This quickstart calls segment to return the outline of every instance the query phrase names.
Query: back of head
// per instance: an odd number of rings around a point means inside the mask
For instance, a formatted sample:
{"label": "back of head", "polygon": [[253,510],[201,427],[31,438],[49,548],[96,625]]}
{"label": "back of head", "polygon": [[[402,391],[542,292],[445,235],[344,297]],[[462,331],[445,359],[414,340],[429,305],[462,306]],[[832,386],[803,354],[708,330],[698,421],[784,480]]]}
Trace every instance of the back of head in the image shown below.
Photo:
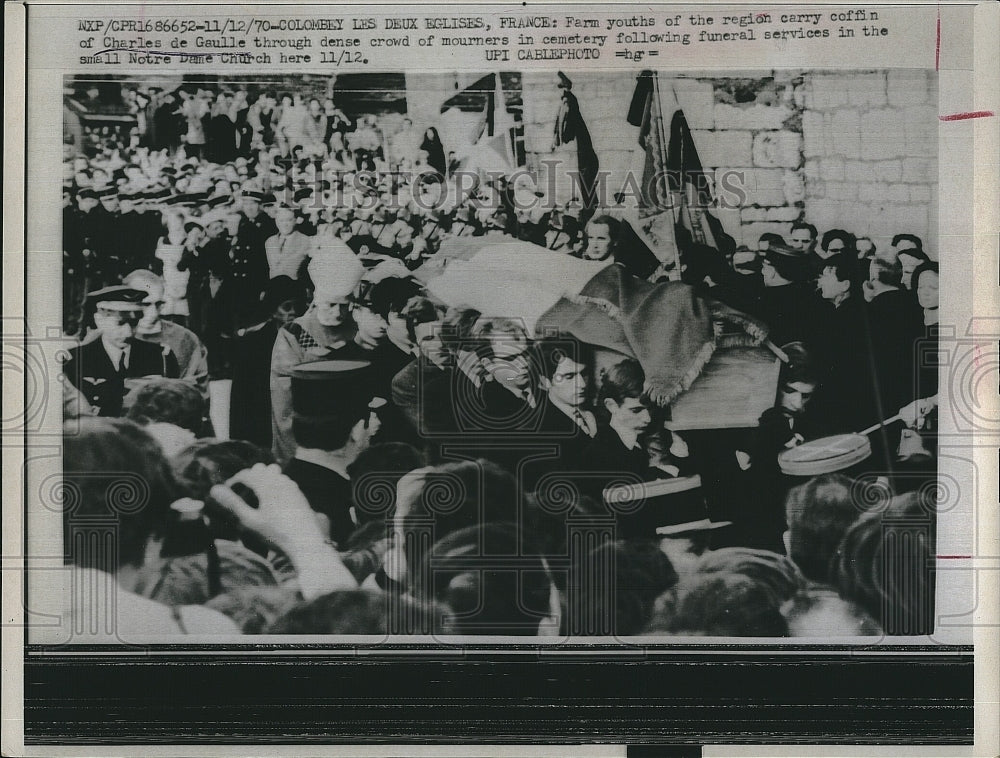
{"label": "back of head", "polygon": [[894,259],[890,261],[880,257],[871,258],[869,279],[880,283],[886,286],[898,288],[902,286],[902,267],[898,259]]}
{"label": "back of head", "polygon": [[[336,591],[295,605],[269,625],[266,634],[327,635],[383,635],[411,630],[430,634],[442,632],[445,615],[443,608],[427,603],[419,603],[405,596],[395,597],[381,592],[358,589]],[[403,631],[393,620],[401,613],[413,624]]]}
{"label": "back of head", "polygon": [[930,634],[934,628],[934,514],[926,509],[915,492],[892,501],[884,513],[872,513],[861,518],[847,531],[841,544],[836,570],[837,589],[842,597],[857,603],[880,624],[888,635]]}
{"label": "back of head", "polygon": [[598,400],[602,402],[609,398],[619,405],[627,398],[639,398],[644,394],[645,375],[640,363],[636,359],[628,358],[601,372]]}
{"label": "back of head", "polygon": [[485,523],[456,531],[436,543],[425,558],[414,583],[414,595],[423,600],[432,600],[447,607],[452,612],[445,633],[517,636],[536,636],[542,621],[552,616],[553,585],[545,563],[523,547],[528,540],[514,523]]}
{"label": "back of head", "polygon": [[744,547],[727,547],[704,553],[696,565],[696,572],[706,575],[720,575],[725,574],[745,576],[768,591],[775,602],[779,605],[791,598],[803,587],[804,580],[796,565],[787,557],[767,550]]}
{"label": "back of head", "polygon": [[240,471],[251,467],[257,463],[274,464],[274,457],[270,451],[244,440],[227,440],[206,439],[198,441],[181,451],[172,461],[175,474],[180,482],[191,497],[202,500],[206,499],[213,486],[223,483]]}
{"label": "back of head", "polygon": [[425,465],[424,455],[411,445],[401,442],[389,442],[375,445],[361,452],[347,468],[352,485],[354,502],[359,523],[374,521],[384,522],[392,517],[394,510],[396,485],[403,475]]}
{"label": "back of head", "polygon": [[815,582],[827,583],[831,581],[831,565],[841,541],[848,528],[861,516],[863,511],[852,495],[854,482],[844,475],[835,473],[818,476],[790,490],[785,501],[786,522],[789,530],[789,556],[807,578]]}
{"label": "back of head", "polygon": [[781,382],[785,384],[798,382],[810,384],[816,384],[818,380],[818,374],[815,368],[813,359],[803,342],[797,341],[783,344],[781,348],[788,357],[788,361],[782,364],[780,378]]}
{"label": "back of head", "polygon": [[[596,566],[613,567],[611,587],[594,589],[598,591],[591,597],[576,597],[589,611],[601,615],[589,620],[597,623],[588,625],[594,628],[609,628],[606,621],[611,621],[613,633],[619,635],[639,635],[649,624],[656,599],[678,582],[678,576],[668,557],[654,541],[618,541],[602,544],[585,556],[583,564],[573,567],[578,572],[592,571]],[[571,610],[570,618],[578,618],[582,609]]]}
{"label": "back of head", "polygon": [[737,573],[696,573],[685,578],[674,588],[657,600],[652,621],[646,632],[651,634],[662,633],[684,635],[734,637],[783,637],[788,635],[788,626],[780,611],[780,606],[769,588],[745,575]]}
{"label": "back of head", "polygon": [[205,401],[196,387],[185,380],[159,377],[151,380],[138,390],[134,401],[128,413],[128,418],[140,424],[161,423],[169,423],[197,434],[202,432],[206,412]]}
{"label": "back of head", "polygon": [[[128,420],[95,418],[79,418],[65,427],[63,441],[63,478],[59,495],[63,507],[65,561],[83,567],[114,572],[123,564],[142,565],[148,539],[163,528],[171,504],[179,492],[166,459],[156,442],[139,427]],[[87,528],[97,523],[113,530],[116,540],[115,551],[88,550],[89,541],[78,542],[75,537],[76,527]]]}

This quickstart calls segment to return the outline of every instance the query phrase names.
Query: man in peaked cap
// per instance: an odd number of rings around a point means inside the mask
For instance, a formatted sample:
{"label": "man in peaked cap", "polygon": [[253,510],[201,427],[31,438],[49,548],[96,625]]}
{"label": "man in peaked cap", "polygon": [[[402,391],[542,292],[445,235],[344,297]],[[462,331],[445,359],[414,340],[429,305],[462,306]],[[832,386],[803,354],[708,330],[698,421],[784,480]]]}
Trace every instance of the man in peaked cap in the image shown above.
{"label": "man in peaked cap", "polygon": [[347,468],[368,446],[380,427],[377,410],[386,404],[384,398],[373,398],[373,372],[371,364],[362,360],[332,360],[301,364],[293,368],[290,375],[293,401],[292,428],[296,445],[294,456],[285,468],[286,475],[298,484],[314,511],[326,516],[330,525],[329,537],[340,546],[344,545],[356,526],[351,511],[351,485]]}
{"label": "man in peaked cap", "polygon": [[242,193],[243,208],[231,252],[231,302],[234,330],[255,323],[261,293],[269,278],[265,242],[278,231],[272,218],[261,210],[265,194],[255,189],[244,189]]}
{"label": "man in peaked cap", "polygon": [[125,395],[141,383],[134,381],[142,378],[160,376],[175,378],[179,376],[178,362],[169,347],[139,341],[134,338],[136,326],[142,317],[145,291],[121,286],[113,286],[89,293],[87,303],[94,327],[99,331],[100,337],[70,350],[70,356],[63,368],[64,376],[81,394],[96,415],[116,417],[122,415]]}
{"label": "man in peaked cap", "polygon": [[351,317],[349,307],[365,270],[358,258],[339,240],[325,239],[322,246],[314,249],[307,271],[314,289],[312,302],[306,313],[280,329],[273,348],[271,360],[271,392],[273,451],[277,460],[283,463],[290,459],[296,448],[292,432],[292,402],[291,375],[295,366],[308,361],[364,358],[364,351],[357,342],[357,328]]}

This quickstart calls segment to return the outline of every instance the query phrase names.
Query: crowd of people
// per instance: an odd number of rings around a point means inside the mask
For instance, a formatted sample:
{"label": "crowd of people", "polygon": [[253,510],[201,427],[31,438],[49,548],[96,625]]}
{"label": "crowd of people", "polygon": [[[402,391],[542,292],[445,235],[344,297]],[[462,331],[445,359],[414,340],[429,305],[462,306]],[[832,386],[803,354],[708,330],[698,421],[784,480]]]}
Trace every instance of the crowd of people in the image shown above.
{"label": "crowd of people", "polygon": [[[347,116],[327,98],[249,88],[185,84],[171,92],[144,87],[125,92],[137,120],[130,134],[89,127],[67,140],[64,198],[64,330],[78,342],[65,365],[64,485],[75,493],[65,511],[66,560],[79,572],[115,576],[120,638],[167,634],[421,634],[828,637],[929,633],[933,627],[934,508],[938,268],[917,236],[899,233],[885,249],[842,229],[819,232],[804,220],[744,248],[716,228],[716,247],[695,243],[679,225],[680,261],[662,262],[615,211],[575,201],[553,208],[535,187],[496,176],[464,186],[460,166],[432,126],[420,132],[404,117],[389,131],[376,115]],[[773,404],[752,428],[676,430],[666,409],[648,397],[645,367],[635,357],[603,355],[568,331],[529,334],[519,314],[484,314],[468,303],[443,303],[430,292],[421,270],[445,253],[515,240],[615,267],[650,283],[674,279],[762,324],[782,361]],[[842,433],[865,438],[865,455],[822,469],[783,465],[784,453]],[[77,531],[109,511],[116,516],[117,551],[75,551]],[[108,482],[124,475],[145,483],[143,508],[120,508]],[[228,418],[212,412],[219,384],[228,387]],[[70,610],[77,617],[95,612],[84,603]]]}

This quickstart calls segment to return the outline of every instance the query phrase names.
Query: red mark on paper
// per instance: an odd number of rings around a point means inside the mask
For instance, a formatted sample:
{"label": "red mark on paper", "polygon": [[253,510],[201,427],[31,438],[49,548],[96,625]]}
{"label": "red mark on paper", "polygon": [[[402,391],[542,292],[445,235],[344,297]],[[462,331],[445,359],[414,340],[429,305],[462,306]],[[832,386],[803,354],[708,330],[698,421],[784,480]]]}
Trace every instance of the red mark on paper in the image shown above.
{"label": "red mark on paper", "polygon": [[995,116],[994,112],[986,110],[974,111],[939,116],[939,120],[944,121],[955,121],[991,117]]}

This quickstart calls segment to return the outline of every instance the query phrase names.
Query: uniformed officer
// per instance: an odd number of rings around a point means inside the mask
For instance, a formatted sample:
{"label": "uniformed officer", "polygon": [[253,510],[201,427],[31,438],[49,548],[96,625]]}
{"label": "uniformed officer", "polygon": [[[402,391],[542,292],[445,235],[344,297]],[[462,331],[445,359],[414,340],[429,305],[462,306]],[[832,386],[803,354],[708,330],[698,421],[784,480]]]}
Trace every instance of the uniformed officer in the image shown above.
{"label": "uniformed officer", "polygon": [[265,240],[278,232],[273,218],[260,211],[265,195],[258,190],[246,189],[242,193],[243,209],[231,251],[231,278],[232,310],[234,330],[256,323],[259,317],[260,295],[269,279],[269,272],[265,248]]}
{"label": "uniformed officer", "polygon": [[101,416],[122,416],[125,397],[132,390],[144,384],[143,378],[162,376],[176,379],[179,375],[178,362],[170,348],[134,339],[134,330],[143,314],[144,291],[121,286],[113,286],[89,293],[87,300],[88,309],[92,314],[93,326],[99,331],[100,337],[69,350],[70,355],[63,368],[64,376],[81,394],[89,406],[82,409]]}

